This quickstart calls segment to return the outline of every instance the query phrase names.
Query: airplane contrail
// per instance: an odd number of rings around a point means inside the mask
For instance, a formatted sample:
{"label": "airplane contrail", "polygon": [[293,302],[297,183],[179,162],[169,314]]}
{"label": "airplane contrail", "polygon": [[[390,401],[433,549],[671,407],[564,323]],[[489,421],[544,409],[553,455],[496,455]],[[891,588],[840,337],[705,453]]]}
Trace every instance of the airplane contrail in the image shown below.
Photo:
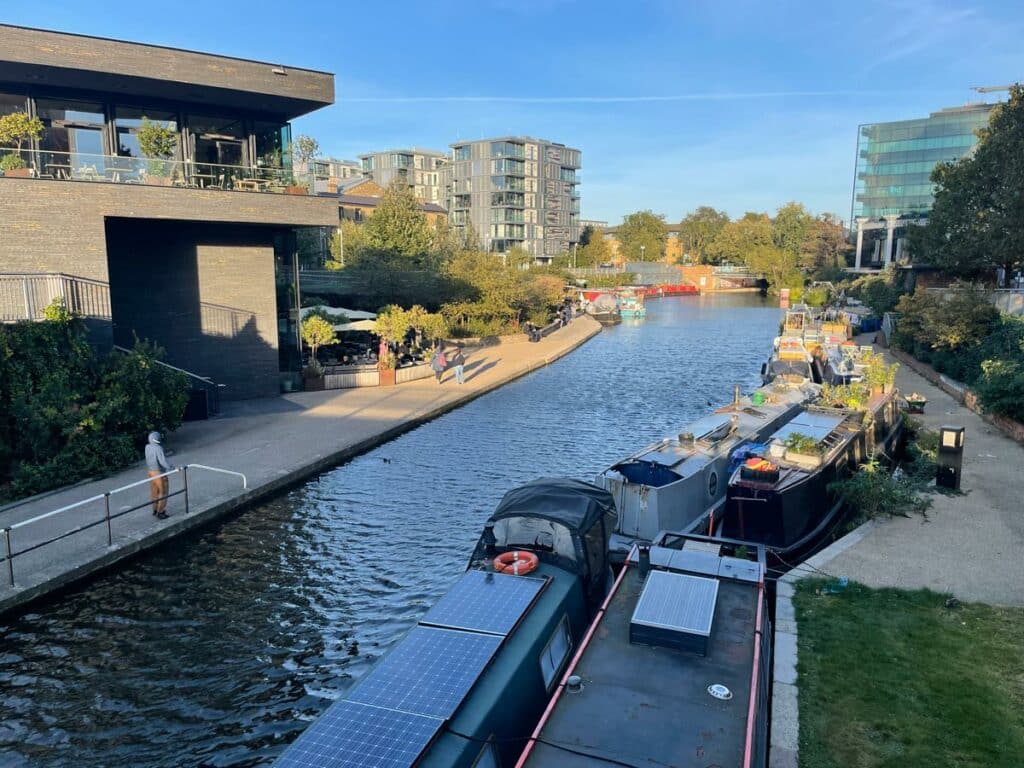
{"label": "airplane contrail", "polygon": [[627,103],[652,102],[709,101],[747,100],[784,97],[811,98],[864,95],[874,96],[893,92],[875,91],[836,90],[832,91],[772,91],[750,92],[708,92],[664,95],[612,96],[551,96],[455,95],[373,97],[340,97],[338,101],[366,103],[464,103],[487,102],[568,104],[577,103]]}

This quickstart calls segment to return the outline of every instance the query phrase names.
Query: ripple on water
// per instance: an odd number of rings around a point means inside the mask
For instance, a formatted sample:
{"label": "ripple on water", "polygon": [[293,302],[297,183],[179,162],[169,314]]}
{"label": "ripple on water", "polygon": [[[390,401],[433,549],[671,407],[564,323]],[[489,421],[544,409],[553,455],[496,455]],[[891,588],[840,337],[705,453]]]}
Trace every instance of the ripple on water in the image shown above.
{"label": "ripple on water", "polygon": [[[752,298],[717,297],[651,301],[647,322],[606,331],[569,356],[216,527],[172,543],[43,607],[0,624],[0,763],[5,766],[130,765],[134,768],[192,765],[251,766],[268,764],[334,699],[350,687],[428,608],[462,570],[484,520],[506,490],[542,475],[566,475],[588,479],[609,463],[708,411],[706,402],[725,403],[738,382],[745,390],[757,385],[759,365],[778,327],[779,311]],[[431,579],[416,566],[419,559],[431,562]]]}

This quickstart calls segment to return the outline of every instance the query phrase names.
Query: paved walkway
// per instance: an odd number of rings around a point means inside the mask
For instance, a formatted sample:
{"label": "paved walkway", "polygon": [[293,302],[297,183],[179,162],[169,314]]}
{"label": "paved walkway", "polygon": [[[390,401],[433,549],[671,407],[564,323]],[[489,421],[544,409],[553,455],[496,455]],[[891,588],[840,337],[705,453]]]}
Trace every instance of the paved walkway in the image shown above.
{"label": "paved walkway", "polygon": [[829,560],[825,570],[874,587],[924,588],[951,593],[961,600],[1008,606],[1024,606],[1024,448],[905,365],[897,373],[897,385],[903,394],[918,392],[929,399],[921,420],[932,429],[950,423],[966,427],[961,486],[964,495],[933,494],[933,504],[925,519],[917,516],[878,521],[859,538]]}
{"label": "paved walkway", "polygon": [[[225,415],[211,421],[188,423],[164,441],[172,464],[203,464],[246,473],[249,489],[243,492],[239,478],[192,468],[188,470],[190,514],[186,517],[183,495],[169,499],[170,518],[162,522],[153,517],[147,503],[149,490],[146,484],[111,497],[111,514],[145,505],[112,521],[113,546],[107,546],[107,529],[104,523],[14,559],[15,587],[10,587],[6,557],[0,565],[0,613],[163,541],[328,468],[569,353],[601,330],[591,318],[581,318],[537,343],[517,343],[467,350],[466,385],[458,386],[449,370],[440,386],[431,378],[391,387],[379,387],[292,394],[274,398],[226,404]],[[1,528],[145,478],[142,464],[103,480],[75,486],[0,513]],[[99,500],[11,532],[14,552],[87,523],[104,520],[104,502]],[[182,474],[170,476],[171,493],[182,488]],[[0,557],[5,551],[0,537]]]}
{"label": "paved walkway", "polygon": [[875,588],[929,589],[952,594],[964,601],[1024,607],[1024,454],[1024,448],[903,364],[895,381],[902,394],[919,393],[929,398],[924,415],[916,417],[933,429],[946,424],[966,427],[961,488],[964,495],[933,494],[933,504],[925,519],[917,515],[871,521],[833,544],[781,579],[777,588],[772,705],[772,724],[769,768],[797,768],[799,761],[798,631],[792,601],[796,581],[823,573],[846,577]]}

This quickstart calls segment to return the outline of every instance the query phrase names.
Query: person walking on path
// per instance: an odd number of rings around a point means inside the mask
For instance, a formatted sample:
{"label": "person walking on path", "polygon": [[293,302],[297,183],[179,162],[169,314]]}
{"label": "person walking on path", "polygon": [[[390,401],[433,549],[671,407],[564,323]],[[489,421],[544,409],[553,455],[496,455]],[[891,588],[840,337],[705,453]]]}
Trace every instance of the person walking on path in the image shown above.
{"label": "person walking on path", "polygon": [[150,492],[154,515],[161,519],[165,519],[169,516],[166,511],[169,488],[169,482],[167,476],[159,476],[174,469],[167,459],[161,443],[161,436],[159,432],[155,431],[149,433],[147,445],[145,449],[145,456],[150,484]]}
{"label": "person walking on path", "polygon": [[443,348],[444,347],[438,346],[433,355],[430,364],[435,373],[436,380],[439,385],[441,383],[443,374],[447,366],[447,362]]}
{"label": "person walking on path", "polygon": [[456,349],[451,361],[454,367],[455,376],[457,383],[461,385],[465,383],[464,378],[464,367],[466,360],[460,345]]}

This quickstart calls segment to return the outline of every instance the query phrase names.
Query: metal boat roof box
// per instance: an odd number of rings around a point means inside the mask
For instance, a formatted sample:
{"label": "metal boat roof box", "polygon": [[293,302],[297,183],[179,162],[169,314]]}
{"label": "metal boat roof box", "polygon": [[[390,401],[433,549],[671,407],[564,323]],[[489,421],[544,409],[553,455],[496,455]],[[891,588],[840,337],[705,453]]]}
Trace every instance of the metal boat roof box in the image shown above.
{"label": "metal boat roof box", "polygon": [[703,656],[707,656],[718,593],[719,582],[713,579],[665,571],[652,571],[648,576],[630,622],[630,642],[693,652]]}

